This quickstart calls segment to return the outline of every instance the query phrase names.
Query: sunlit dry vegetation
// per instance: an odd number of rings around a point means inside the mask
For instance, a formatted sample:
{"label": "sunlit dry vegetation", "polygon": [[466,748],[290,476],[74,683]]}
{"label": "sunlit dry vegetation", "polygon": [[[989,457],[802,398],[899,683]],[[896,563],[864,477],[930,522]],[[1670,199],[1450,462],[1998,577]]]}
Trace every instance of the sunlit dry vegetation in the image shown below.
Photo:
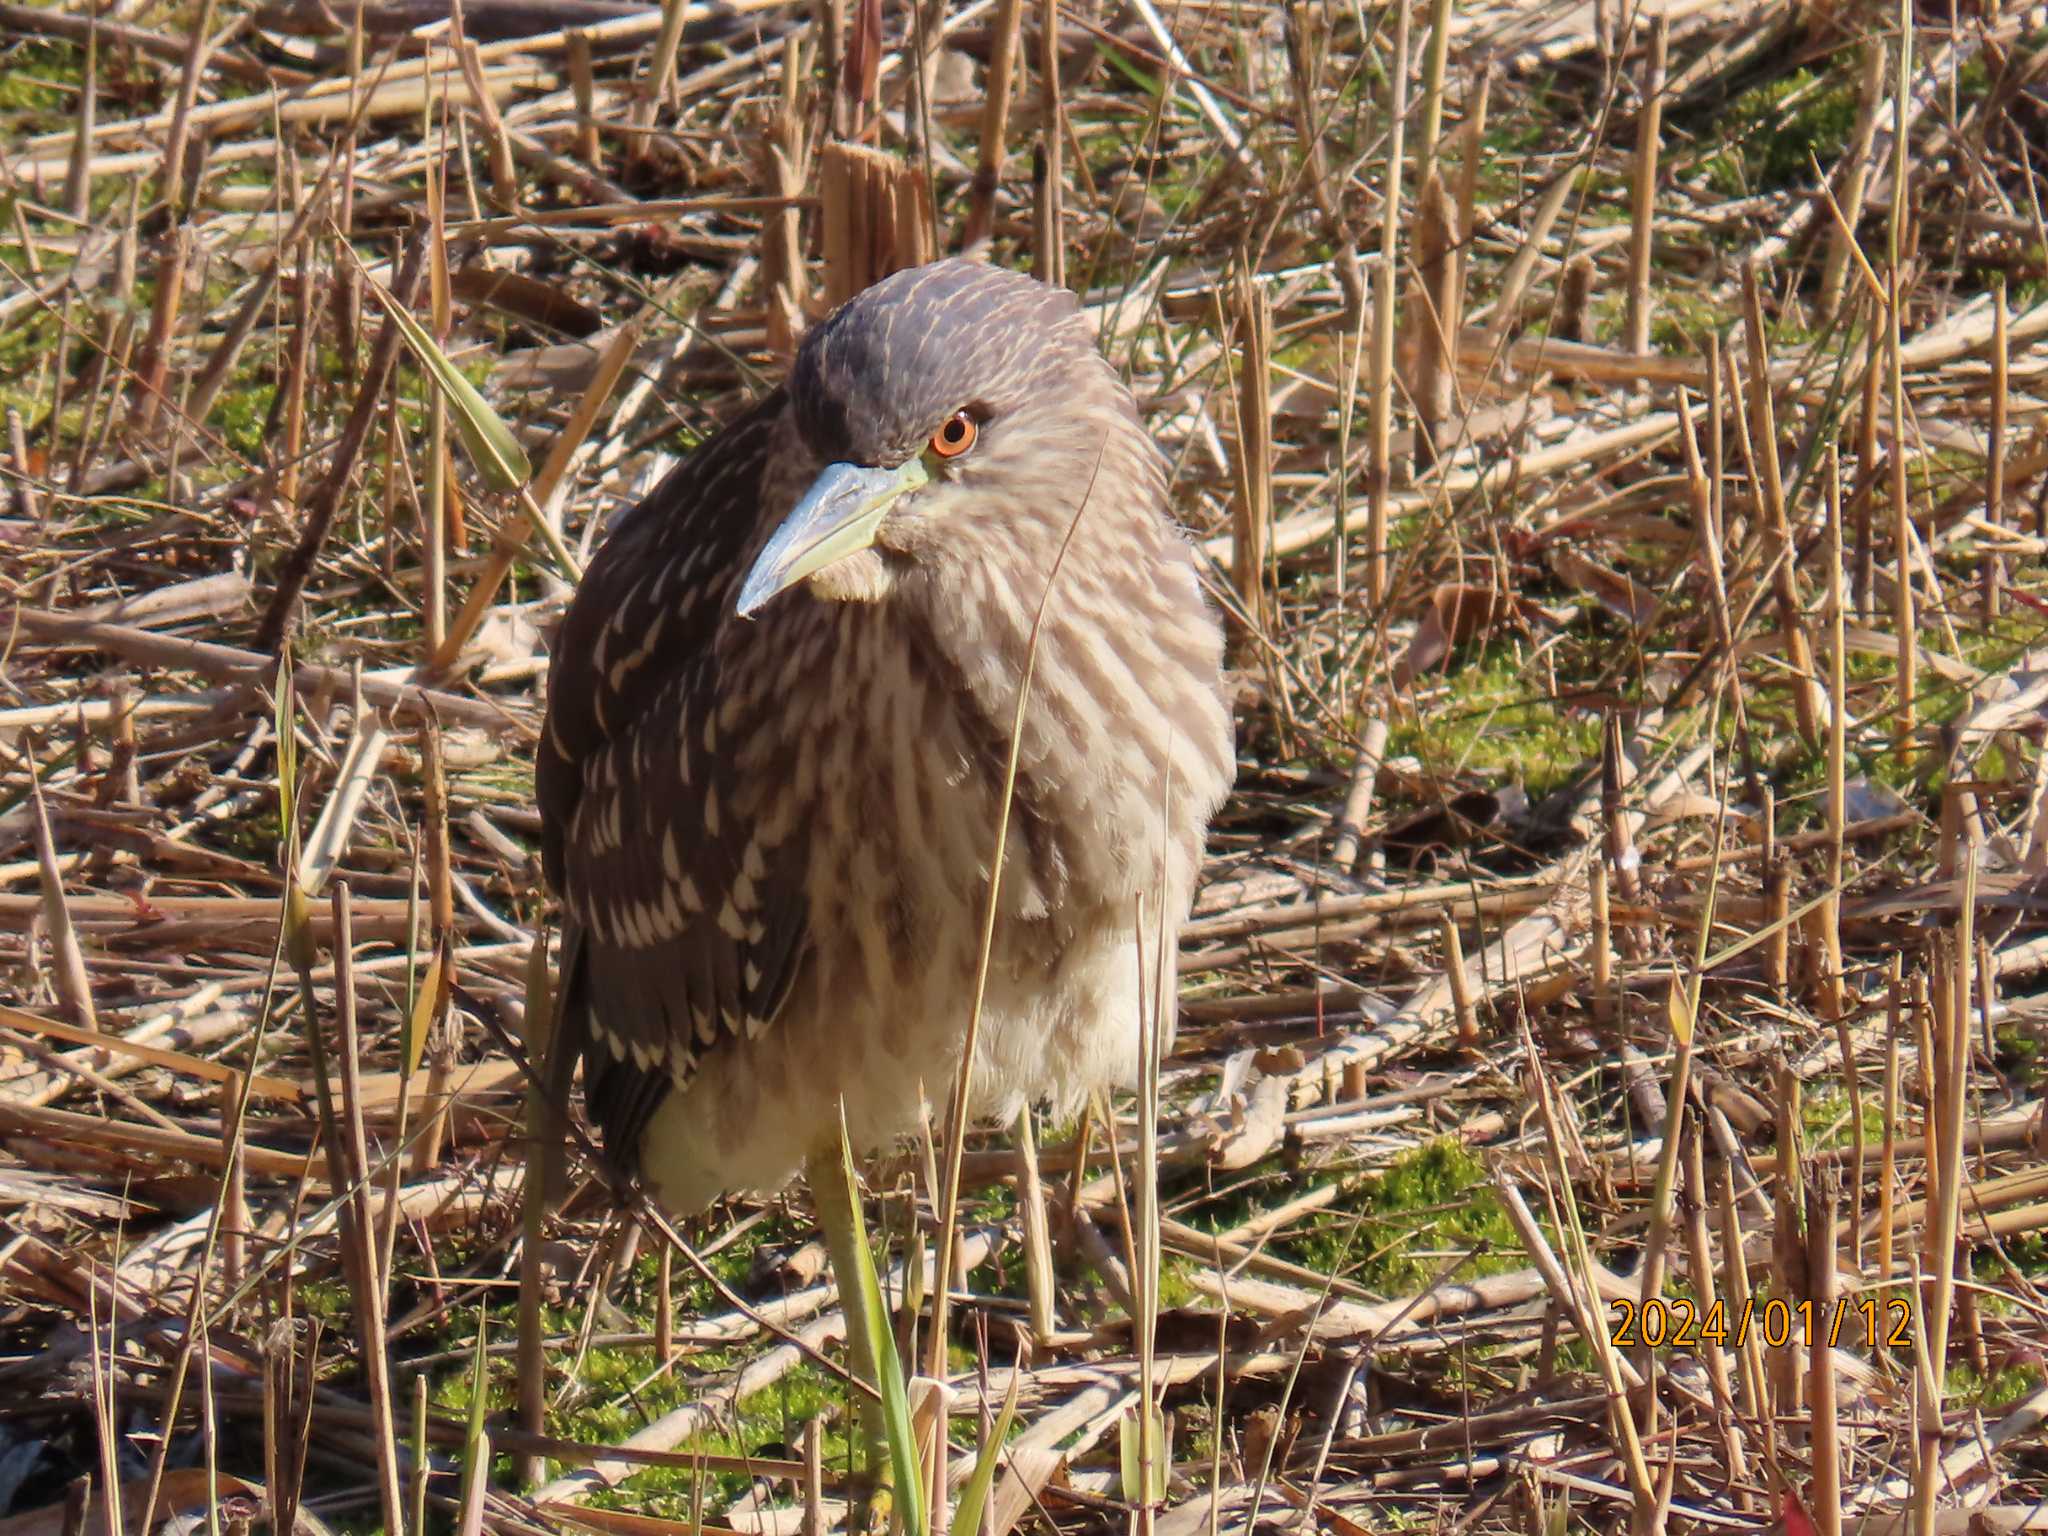
{"label": "sunlit dry vegetation", "polygon": [[905,1361],[922,1363],[938,1253],[959,1244],[944,1388],[911,1382],[911,1406],[951,1415],[933,1481],[961,1499],[985,1464],[984,1530],[2014,1531],[2047,1525],[2048,1196],[2041,1077],[2048,859],[2048,10],[2036,5],[1549,0],[668,0],[0,0],[0,1511],[6,1536],[149,1528],[663,1532],[824,1530],[852,1492],[840,1303],[800,1203],[743,1197],[671,1229],[577,1144],[558,1200],[537,1179],[527,1048],[546,1009],[550,933],[530,770],[553,626],[608,517],[773,381],[826,300],[895,263],[965,248],[1073,286],[1148,418],[1232,641],[1241,770],[1180,955],[1180,1020],[1147,1139],[1132,1100],[967,1141],[958,1233],[940,1234],[929,1142],[869,1167],[867,1213]]}

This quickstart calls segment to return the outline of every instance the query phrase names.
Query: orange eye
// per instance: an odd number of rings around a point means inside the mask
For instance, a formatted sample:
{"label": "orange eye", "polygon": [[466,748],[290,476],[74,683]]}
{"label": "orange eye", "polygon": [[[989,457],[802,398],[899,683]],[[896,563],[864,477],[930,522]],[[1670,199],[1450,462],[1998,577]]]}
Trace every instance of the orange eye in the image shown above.
{"label": "orange eye", "polygon": [[941,459],[953,459],[965,453],[975,444],[978,429],[974,420],[966,411],[960,411],[948,420],[930,439],[930,447]]}

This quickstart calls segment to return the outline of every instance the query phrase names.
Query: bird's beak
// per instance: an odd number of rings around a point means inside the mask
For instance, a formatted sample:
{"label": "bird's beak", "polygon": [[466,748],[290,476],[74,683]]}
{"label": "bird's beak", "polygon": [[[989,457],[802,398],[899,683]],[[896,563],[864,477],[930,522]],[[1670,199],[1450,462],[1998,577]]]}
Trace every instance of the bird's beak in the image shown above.
{"label": "bird's beak", "polygon": [[772,535],[743,582],[734,608],[740,617],[749,617],[775,595],[842,559],[872,545],[887,511],[902,495],[927,483],[929,477],[920,458],[914,457],[895,468],[873,468],[844,463],[828,464]]}

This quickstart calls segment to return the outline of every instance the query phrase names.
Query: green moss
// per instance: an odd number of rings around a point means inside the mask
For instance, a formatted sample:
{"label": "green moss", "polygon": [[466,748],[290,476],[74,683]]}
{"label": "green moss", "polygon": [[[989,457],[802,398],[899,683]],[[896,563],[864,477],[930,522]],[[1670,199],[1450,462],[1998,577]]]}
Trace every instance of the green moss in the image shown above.
{"label": "green moss", "polygon": [[1855,124],[1856,88],[1848,71],[1838,71],[1823,80],[1810,70],[1800,69],[1748,89],[1714,116],[1716,147],[1703,164],[1709,184],[1722,195],[1737,197],[1809,184],[1815,158],[1825,168],[1839,157]]}
{"label": "green moss", "polygon": [[1447,667],[1453,683],[1450,698],[1424,712],[1421,719],[1404,721],[1390,732],[1390,752],[1419,756],[1427,770],[1444,774],[1460,771],[1517,780],[1533,795],[1558,787],[1598,751],[1599,720],[1589,712],[1570,711],[1555,700],[1536,695],[1513,647],[1502,643],[1469,662],[1461,663],[1455,652]]}
{"label": "green moss", "polygon": [[1442,1139],[1406,1155],[1337,1204],[1292,1247],[1295,1260],[1320,1272],[1342,1274],[1387,1295],[1411,1294],[1433,1279],[1448,1259],[1476,1246],[1481,1249],[1461,1271],[1465,1279],[1518,1266],[1521,1247],[1489,1184],[1484,1166],[1472,1151],[1453,1139]]}
{"label": "green moss", "polygon": [[76,89],[83,81],[83,52],[69,43],[31,42],[8,49],[0,63],[0,114],[19,115],[10,126],[14,131],[40,131],[58,125],[50,119],[67,119],[76,111]]}
{"label": "green moss", "polygon": [[2005,1408],[2032,1394],[2043,1382],[2043,1369],[2033,1365],[2009,1365],[1993,1367],[1989,1376],[1981,1376],[1968,1364],[1951,1366],[1946,1375],[1945,1392],[1949,1399],[1969,1402],[1980,1410],[1989,1411]]}

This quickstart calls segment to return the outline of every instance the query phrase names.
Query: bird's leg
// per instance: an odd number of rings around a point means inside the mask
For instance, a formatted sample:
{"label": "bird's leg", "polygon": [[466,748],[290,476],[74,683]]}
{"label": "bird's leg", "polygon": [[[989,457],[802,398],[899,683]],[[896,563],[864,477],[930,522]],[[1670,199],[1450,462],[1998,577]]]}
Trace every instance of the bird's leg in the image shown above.
{"label": "bird's leg", "polygon": [[[873,1260],[861,1251],[854,1226],[857,1191],[848,1177],[842,1148],[837,1142],[814,1151],[806,1163],[806,1178],[812,1192],[846,1322],[847,1363],[858,1381],[876,1388],[874,1341],[871,1337],[857,1277],[859,1264]],[[892,1499],[892,1470],[880,1402],[874,1392],[859,1393],[858,1418],[865,1468],[872,1488],[867,1529],[885,1528]]]}

